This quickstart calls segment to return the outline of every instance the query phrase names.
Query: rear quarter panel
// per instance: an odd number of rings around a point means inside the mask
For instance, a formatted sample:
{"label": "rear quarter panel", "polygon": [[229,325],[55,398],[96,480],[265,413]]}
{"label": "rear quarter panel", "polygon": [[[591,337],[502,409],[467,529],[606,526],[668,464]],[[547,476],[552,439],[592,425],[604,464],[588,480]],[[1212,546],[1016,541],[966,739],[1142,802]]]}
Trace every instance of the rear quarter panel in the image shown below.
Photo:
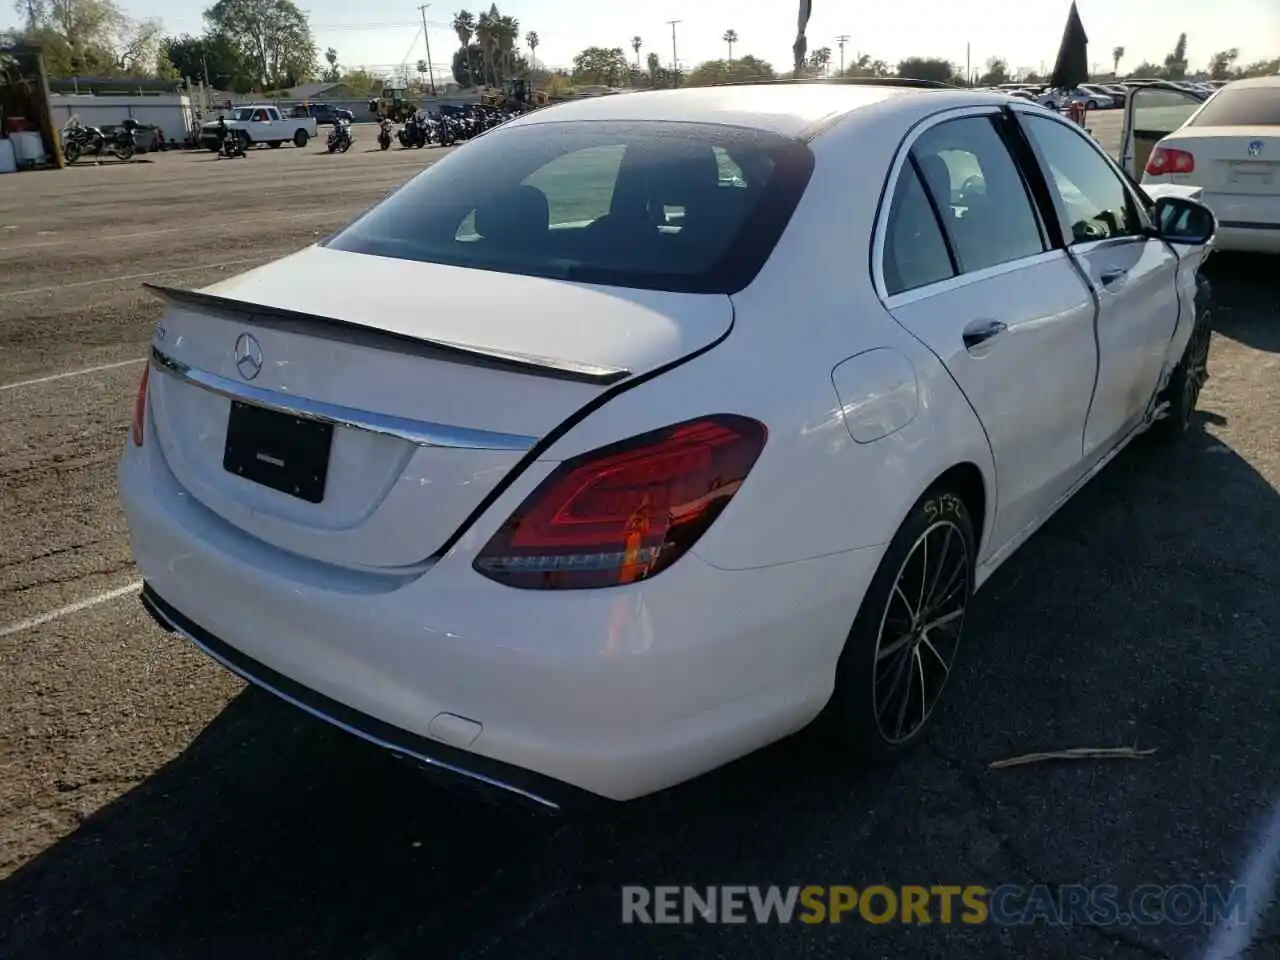
{"label": "rear quarter panel", "polygon": [[[767,446],[742,489],[693,551],[706,561],[724,569],[759,568],[880,545],[892,538],[911,506],[939,475],[961,461],[975,464],[988,482],[988,518],[994,514],[994,476],[990,448],[972,410],[934,355],[892,320],[873,291],[869,263],[872,228],[891,157],[903,133],[903,120],[874,107],[866,118],[826,132],[813,144],[818,163],[804,198],[767,265],[749,287],[734,296],[735,325],[725,341],[699,357],[613,399],[574,428],[548,451],[548,458],[563,459],[624,437],[700,415],[729,411],[755,417],[769,427]],[[907,360],[916,371],[917,415],[904,428],[871,443],[856,443],[845,424],[831,371],[845,359],[871,349],[888,347]]]}

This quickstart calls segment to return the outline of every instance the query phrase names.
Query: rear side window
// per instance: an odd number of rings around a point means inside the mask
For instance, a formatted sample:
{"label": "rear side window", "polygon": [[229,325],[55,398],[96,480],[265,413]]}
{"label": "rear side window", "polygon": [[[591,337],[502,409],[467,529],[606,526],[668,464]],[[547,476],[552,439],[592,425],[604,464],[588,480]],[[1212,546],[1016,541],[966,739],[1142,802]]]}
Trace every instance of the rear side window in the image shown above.
{"label": "rear side window", "polygon": [[1046,245],[1031,197],[1014,161],[990,117],[961,118],[939,124],[921,135],[911,150],[940,214],[962,272],[972,272],[1046,252]]}
{"label": "rear side window", "polygon": [[908,162],[903,167],[898,180],[887,223],[883,268],[886,291],[889,296],[923,287],[955,276],[952,260],[939,223],[913,163]]}
{"label": "rear side window", "polygon": [[1280,126],[1280,86],[1274,87],[1258,87],[1224,88],[1205,105],[1200,113],[1191,121],[1190,126]]}
{"label": "rear side window", "polygon": [[363,254],[592,283],[684,292],[733,293],[748,284],[769,257],[806,188],[815,161],[807,146],[798,140],[736,127],[688,123],[572,121],[497,128],[439,161],[327,242],[331,248]]}

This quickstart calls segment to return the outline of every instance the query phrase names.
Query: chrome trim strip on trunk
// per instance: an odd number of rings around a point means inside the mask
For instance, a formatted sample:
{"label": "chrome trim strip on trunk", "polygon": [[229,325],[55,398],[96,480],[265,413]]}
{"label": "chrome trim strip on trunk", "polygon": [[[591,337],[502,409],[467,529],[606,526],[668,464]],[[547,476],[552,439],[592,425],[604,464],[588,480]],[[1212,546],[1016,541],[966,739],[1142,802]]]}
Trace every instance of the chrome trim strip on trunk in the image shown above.
{"label": "chrome trim strip on trunk", "polygon": [[304,419],[328,423],[341,427],[395,437],[423,447],[481,450],[498,450],[525,453],[537,443],[536,437],[493,432],[416,420],[361,410],[257,387],[194,368],[169,356],[153,345],[150,362],[152,368],[178,380],[223,397]]}
{"label": "chrome trim strip on trunk", "polygon": [[331,716],[291,696],[227,660],[175,622],[144,592],[141,599],[146,610],[170,632],[190,643],[232,673],[312,716],[397,756],[409,758],[424,765],[513,794],[553,811],[560,811],[560,806],[552,801],[529,791],[476,772],[464,769],[391,743]]}
{"label": "chrome trim strip on trunk", "polygon": [[234,314],[259,327],[299,332],[320,338],[349,342],[376,349],[387,349],[456,362],[508,370],[525,374],[607,386],[630,376],[632,371],[622,368],[500,350],[414,336],[359,323],[241,301],[217,295],[144,282],[144,287],[171,304],[202,310]]}

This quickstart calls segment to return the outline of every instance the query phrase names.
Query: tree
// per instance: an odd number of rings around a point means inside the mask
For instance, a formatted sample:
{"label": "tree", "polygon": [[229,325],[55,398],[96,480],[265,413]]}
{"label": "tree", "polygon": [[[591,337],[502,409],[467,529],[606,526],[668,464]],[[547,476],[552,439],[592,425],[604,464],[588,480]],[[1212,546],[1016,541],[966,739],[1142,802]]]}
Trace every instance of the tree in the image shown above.
{"label": "tree", "polygon": [[1210,59],[1209,70],[1211,78],[1215,80],[1226,80],[1231,77],[1234,65],[1239,57],[1239,51],[1236,47],[1228,50],[1215,53]]}
{"label": "tree", "polygon": [[731,63],[733,59],[733,45],[738,42],[739,37],[735,30],[729,29],[724,32],[721,39],[727,44],[728,50],[728,59]]}
{"label": "tree", "polygon": [[1164,68],[1148,60],[1144,60],[1139,64],[1133,68],[1133,72],[1128,75],[1131,77],[1138,80],[1156,80],[1164,76]]}
{"label": "tree", "polygon": [[484,54],[478,43],[471,43],[466,48],[460,47],[454,52],[451,69],[454,80],[462,87],[466,88],[475,86],[478,82],[482,82],[481,77],[472,73],[476,65],[484,63]]}
{"label": "tree", "polygon": [[317,57],[316,47],[306,15],[292,0],[219,0],[203,14],[210,31],[224,35],[238,50],[246,72],[255,84],[265,89],[278,89],[294,85],[301,79],[312,75]]}
{"label": "tree", "polygon": [[859,53],[850,65],[844,70],[843,77],[882,77],[887,76],[892,72],[889,64],[882,60],[872,58],[869,54]]}
{"label": "tree", "polygon": [[[454,58],[455,64],[453,71],[455,80],[463,87],[471,87],[474,82],[474,65],[476,61],[471,56],[476,25],[474,16],[470,11],[463,10],[455,13],[452,23],[452,27],[458,39],[460,47]],[[463,69],[461,76],[456,65],[460,55],[466,62],[462,65]]]}
{"label": "tree", "polygon": [[525,38],[526,43],[529,48],[532,63],[535,68],[537,64],[536,55],[536,50],[540,43],[540,37],[536,31],[527,31]]}
{"label": "tree", "polygon": [[994,87],[1011,81],[1010,79],[1007,62],[1000,57],[991,57],[986,62],[987,71],[979,77],[978,82],[980,86]]}
{"label": "tree", "polygon": [[321,78],[324,82],[337,83],[341,76],[341,70],[338,61],[338,55],[335,48],[328,47],[323,57],[329,66],[322,71]]}
{"label": "tree", "polygon": [[16,39],[39,44],[42,48],[46,69],[52,77],[130,75],[141,76],[154,74],[161,46],[161,23],[154,19],[135,20],[126,15],[114,0],[18,0],[14,8],[24,17],[26,28]]}
{"label": "tree", "polygon": [[496,87],[501,85],[503,78],[517,72],[516,44],[519,38],[519,23],[515,18],[501,14],[494,3],[490,9],[477,17],[475,32],[484,59],[482,73],[484,80]]}
{"label": "tree", "polygon": [[1124,46],[1117,46],[1112,49],[1113,65],[1113,74],[1118,77],[1119,76],[1118,69],[1119,63],[1125,55],[1126,51]]}
{"label": "tree", "polygon": [[823,76],[827,73],[832,57],[832,50],[828,47],[822,47],[813,51],[808,56],[805,67],[805,73],[811,77]]}
{"label": "tree", "polygon": [[631,46],[634,52],[636,60],[636,69],[638,70],[640,66],[640,51],[643,43],[642,38],[638,35],[636,35],[631,38]]}
{"label": "tree", "polygon": [[573,81],[578,84],[600,84],[617,87],[629,73],[629,65],[621,47],[606,48],[595,46],[585,49],[575,56],[573,62]]}
{"label": "tree", "polygon": [[185,34],[179,37],[167,37],[162,42],[162,53],[181,76],[191,80],[201,80],[213,88],[241,93],[247,93],[252,85],[245,73],[237,50],[227,38],[219,34],[207,34],[199,38]]}
{"label": "tree", "polygon": [[689,75],[686,82],[690,86],[706,86],[731,82],[755,82],[775,79],[776,74],[771,64],[751,55],[746,55],[733,60],[711,60],[698,65]]}
{"label": "tree", "polygon": [[905,78],[949,82],[953,74],[952,66],[949,61],[933,58],[911,57],[901,61],[898,65],[898,76]]}
{"label": "tree", "polygon": [[1237,76],[1242,78],[1247,77],[1270,76],[1280,75],[1280,58],[1275,59],[1255,61],[1236,71]]}
{"label": "tree", "polygon": [[1165,57],[1163,75],[1169,80],[1181,80],[1186,76],[1187,68],[1186,52],[1187,42],[1187,33],[1181,33],[1173,51]]}
{"label": "tree", "polygon": [[353,95],[360,96],[372,96],[380,92],[386,84],[386,78],[372,73],[362,68],[352,68],[342,74],[339,81],[350,90]]}

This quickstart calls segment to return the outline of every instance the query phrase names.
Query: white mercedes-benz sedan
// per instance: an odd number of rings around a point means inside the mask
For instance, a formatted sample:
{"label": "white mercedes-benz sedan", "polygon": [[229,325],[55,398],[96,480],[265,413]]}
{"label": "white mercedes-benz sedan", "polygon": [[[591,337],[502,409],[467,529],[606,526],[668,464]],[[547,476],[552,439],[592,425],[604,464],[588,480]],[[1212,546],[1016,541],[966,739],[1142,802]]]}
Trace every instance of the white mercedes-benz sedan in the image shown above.
{"label": "white mercedes-benz sedan", "polygon": [[1126,109],[1124,161],[1131,175],[1140,176],[1144,186],[1173,185],[1197,190],[1189,194],[1213,210],[1219,224],[1214,246],[1216,250],[1280,254],[1280,76],[1252,78],[1231,82],[1202,103],[1197,94],[1160,83],[1135,91]]}
{"label": "white mercedes-benz sedan", "polygon": [[1143,431],[1175,437],[1188,427],[1206,371],[1211,313],[1198,270],[1216,226],[1209,210],[1177,192],[1156,201],[1128,180],[1082,129],[1039,107],[1004,95],[881,82],[725,86],[592,99],[536,111],[452,151],[337,234],[286,258],[198,291],[166,289],[118,478],[147,608],[160,624],[291,704],[430,769],[555,809],[581,799],[631,800],[696,776],[822,719],[857,753],[886,758],[918,740],[952,672],[973,593],[1056,509]]}

